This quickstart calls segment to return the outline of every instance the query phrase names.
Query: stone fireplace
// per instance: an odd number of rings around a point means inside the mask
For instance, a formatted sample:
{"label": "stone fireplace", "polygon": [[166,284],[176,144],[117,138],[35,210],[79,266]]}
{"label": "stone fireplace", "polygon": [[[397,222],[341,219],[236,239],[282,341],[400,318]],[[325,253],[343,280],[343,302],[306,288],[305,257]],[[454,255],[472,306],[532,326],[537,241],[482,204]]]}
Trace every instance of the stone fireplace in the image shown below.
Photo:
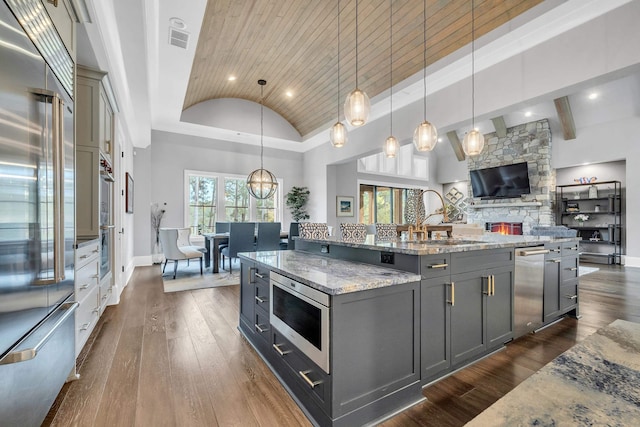
{"label": "stone fireplace", "polygon": [[[467,159],[468,170],[492,167],[526,161],[528,165],[531,194],[514,199],[480,200],[469,195],[470,203],[467,207],[467,214],[468,222],[479,224],[486,228],[486,223],[521,223],[521,234],[530,234],[531,228],[536,225],[555,225],[552,206],[555,195],[555,172],[551,166],[551,133],[548,120],[545,119],[516,126],[508,129],[505,137],[501,138],[494,133],[485,135],[485,148],[481,154],[475,157]],[[469,194],[472,185],[468,184]]]}

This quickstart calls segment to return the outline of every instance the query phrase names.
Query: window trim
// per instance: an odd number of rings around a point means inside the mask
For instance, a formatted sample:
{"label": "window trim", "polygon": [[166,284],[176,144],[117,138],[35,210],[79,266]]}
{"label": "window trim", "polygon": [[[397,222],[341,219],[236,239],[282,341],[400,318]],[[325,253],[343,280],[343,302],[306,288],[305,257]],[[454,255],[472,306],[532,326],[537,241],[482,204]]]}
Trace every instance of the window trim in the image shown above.
{"label": "window trim", "polygon": [[[361,185],[366,185],[376,187],[387,187],[397,189],[418,189],[427,190],[431,187],[424,185],[413,185],[405,186],[408,185],[403,183],[393,182],[377,181],[368,179],[357,179],[357,197],[358,201],[357,206],[358,211],[357,212],[356,218],[360,219],[360,189]],[[428,199],[424,200],[426,205],[425,208],[429,210]],[[377,213],[374,209],[374,220],[377,221]],[[374,192],[374,201],[375,199],[375,190]]]}

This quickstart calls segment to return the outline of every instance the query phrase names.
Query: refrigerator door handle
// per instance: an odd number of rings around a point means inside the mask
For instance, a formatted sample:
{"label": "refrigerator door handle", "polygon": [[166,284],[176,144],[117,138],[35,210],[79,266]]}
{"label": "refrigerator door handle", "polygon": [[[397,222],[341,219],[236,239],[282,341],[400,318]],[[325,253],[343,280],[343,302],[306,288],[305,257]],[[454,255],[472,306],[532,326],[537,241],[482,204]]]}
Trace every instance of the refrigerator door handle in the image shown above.
{"label": "refrigerator door handle", "polygon": [[55,179],[54,190],[54,277],[56,282],[62,282],[65,278],[65,252],[64,229],[64,132],[64,109],[63,100],[55,92],[52,97],[53,139],[53,166]]}
{"label": "refrigerator door handle", "polygon": [[66,310],[66,311],[55,323],[39,341],[35,346],[21,350],[12,351],[0,360],[0,365],[6,365],[25,361],[33,359],[37,356],[38,352],[46,343],[56,331],[75,311],[79,304],[78,302],[68,302],[60,305],[58,309],[49,314],[40,325],[32,330],[20,343],[23,342],[38,331],[48,323],[46,322],[61,311]]}
{"label": "refrigerator door handle", "polygon": [[51,103],[52,139],[52,164],[54,181],[53,204],[53,233],[54,237],[53,250],[53,277],[34,281],[35,285],[48,285],[58,283],[65,279],[64,205],[64,106],[64,102],[57,93],[48,90],[40,89],[32,89],[31,92],[43,98],[45,104]]}

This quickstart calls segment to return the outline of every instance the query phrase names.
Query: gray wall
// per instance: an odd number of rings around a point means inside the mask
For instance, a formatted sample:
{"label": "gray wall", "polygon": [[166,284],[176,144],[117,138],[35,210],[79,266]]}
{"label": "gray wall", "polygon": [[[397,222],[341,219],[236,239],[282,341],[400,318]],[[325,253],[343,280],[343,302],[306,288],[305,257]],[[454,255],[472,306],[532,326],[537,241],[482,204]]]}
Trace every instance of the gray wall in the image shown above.
{"label": "gray wall", "polygon": [[[136,225],[135,252],[136,256],[149,256],[151,249],[150,209],[151,203],[166,203],[166,212],[161,225],[168,227],[180,227],[185,225],[184,210],[184,170],[192,170],[246,175],[260,166],[260,147],[159,131],[152,131],[152,145],[147,149],[138,149],[135,162],[136,174],[139,178],[136,182]],[[293,185],[302,186],[302,154],[293,152],[264,148],[264,167],[283,180],[283,190],[285,195]],[[285,205],[284,211],[283,228],[287,230],[291,217]]]}

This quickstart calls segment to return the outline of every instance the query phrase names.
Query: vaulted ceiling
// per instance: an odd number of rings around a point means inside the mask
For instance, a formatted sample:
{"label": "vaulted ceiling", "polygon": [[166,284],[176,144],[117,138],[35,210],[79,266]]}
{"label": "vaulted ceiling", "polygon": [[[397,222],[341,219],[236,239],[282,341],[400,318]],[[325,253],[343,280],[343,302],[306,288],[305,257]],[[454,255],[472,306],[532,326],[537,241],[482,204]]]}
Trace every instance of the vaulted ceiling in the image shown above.
{"label": "vaulted ceiling", "polygon": [[[237,98],[260,102],[258,79],[266,79],[264,104],[282,116],[304,136],[337,118],[338,105],[342,106],[347,93],[356,86],[356,0],[340,0],[340,49],[338,55],[338,0],[258,0],[248,1],[226,0],[208,0],[183,105],[184,110],[208,99]],[[393,0],[393,50],[390,49],[390,2],[380,0],[363,0],[358,3],[358,86],[372,97],[387,91],[392,86],[423,70],[424,64],[423,0]],[[427,0],[426,36],[427,40],[426,59],[428,66],[471,42],[472,27],[472,0]],[[475,0],[475,38],[480,37],[536,5],[543,0]],[[340,63],[340,94],[338,98],[338,59]],[[389,63],[393,53],[393,70]],[[390,83],[390,71],[394,79]]]}

